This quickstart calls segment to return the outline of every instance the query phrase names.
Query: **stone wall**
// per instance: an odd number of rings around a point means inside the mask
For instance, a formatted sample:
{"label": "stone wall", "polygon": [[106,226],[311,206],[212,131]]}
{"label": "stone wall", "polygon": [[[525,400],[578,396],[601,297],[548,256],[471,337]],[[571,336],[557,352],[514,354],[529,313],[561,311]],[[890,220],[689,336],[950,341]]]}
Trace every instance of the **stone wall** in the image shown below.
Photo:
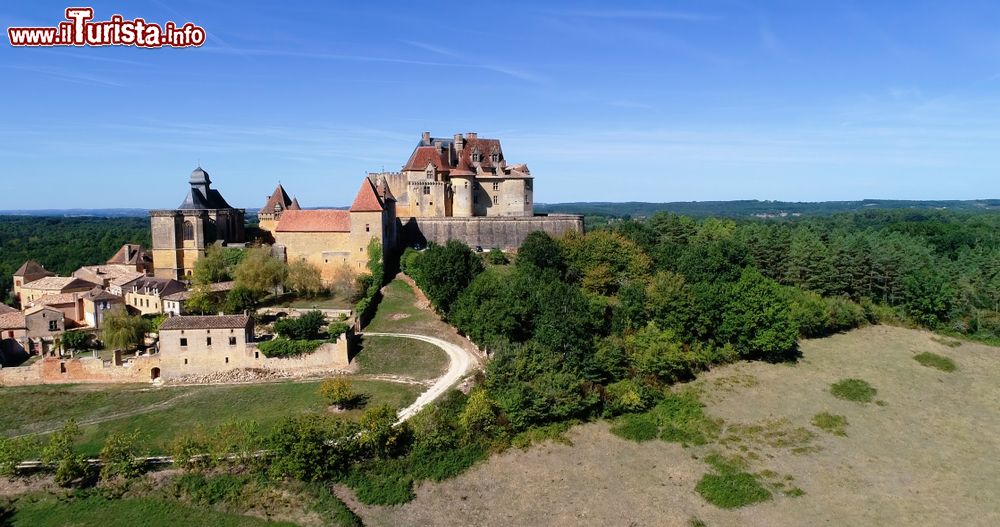
{"label": "stone wall", "polygon": [[150,382],[153,378],[174,379],[189,375],[202,375],[242,368],[255,368],[290,371],[314,371],[346,368],[349,364],[349,337],[344,335],[334,343],[324,344],[313,353],[291,358],[267,358],[257,351],[255,346],[244,347],[241,353],[230,353],[221,349],[216,353],[202,354],[194,358],[188,357],[187,364],[182,354],[157,354],[131,359],[118,367],[112,362],[90,357],[72,359],[44,358],[33,363],[29,366],[0,368],[0,386],[77,383],[127,383]]}
{"label": "stone wall", "polygon": [[473,247],[479,246],[486,250],[493,248],[508,249],[516,249],[532,231],[543,231],[556,238],[568,232],[584,232],[583,215],[561,215],[539,215],[528,217],[417,218],[402,219],[404,239],[407,246],[423,245],[431,241],[442,245],[451,239],[460,240]]}

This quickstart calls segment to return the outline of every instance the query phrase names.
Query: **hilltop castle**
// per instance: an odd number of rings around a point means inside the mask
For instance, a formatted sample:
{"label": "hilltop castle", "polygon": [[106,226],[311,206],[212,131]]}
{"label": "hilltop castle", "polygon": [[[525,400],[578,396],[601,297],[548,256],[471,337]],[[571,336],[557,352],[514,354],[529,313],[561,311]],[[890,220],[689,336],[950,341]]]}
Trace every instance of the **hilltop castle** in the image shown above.
{"label": "hilltop castle", "polygon": [[[368,258],[367,249],[372,239],[380,240],[384,254],[393,254],[404,246],[422,246],[429,242],[443,243],[455,238],[475,247],[508,249],[517,248],[528,234],[539,229],[557,237],[567,232],[584,230],[581,215],[535,215],[533,209],[533,177],[526,164],[508,164],[498,139],[479,138],[477,133],[457,134],[450,138],[435,138],[425,131],[400,172],[372,173],[365,177],[349,209],[303,209],[279,182],[258,213],[260,228],[273,238],[275,252],[289,261],[306,260],[320,269],[324,280],[331,281],[341,269],[362,272]],[[216,243],[239,246],[246,243],[245,210],[233,208],[211,184],[209,174],[199,167],[191,174],[189,192],[177,210],[151,210],[154,270],[156,277],[180,279],[191,275],[196,261],[204,255],[206,246]]]}

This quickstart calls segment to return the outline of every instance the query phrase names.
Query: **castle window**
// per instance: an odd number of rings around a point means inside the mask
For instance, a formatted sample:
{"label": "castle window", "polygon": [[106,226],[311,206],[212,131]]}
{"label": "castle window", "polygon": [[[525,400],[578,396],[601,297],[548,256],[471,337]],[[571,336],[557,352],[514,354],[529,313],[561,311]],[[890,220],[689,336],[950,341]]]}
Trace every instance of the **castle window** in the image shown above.
{"label": "castle window", "polygon": [[480,152],[476,151],[474,153],[473,151],[471,158],[473,163],[477,162],[481,162],[482,160],[482,155]]}
{"label": "castle window", "polygon": [[494,205],[497,205],[498,203],[498,196],[494,195],[493,197],[493,201]]}
{"label": "castle window", "polygon": [[188,342],[187,338],[180,338],[180,346],[183,347],[187,347],[188,343]]}
{"label": "castle window", "polygon": [[183,240],[187,241],[194,240],[194,228],[193,224],[189,221],[185,221],[183,225],[182,234]]}
{"label": "castle window", "polygon": [[499,161],[499,155],[498,153],[494,153],[492,154],[491,155],[491,161],[495,163]]}
{"label": "castle window", "polygon": [[426,179],[430,180],[434,179],[434,169],[429,167],[426,171]]}
{"label": "castle window", "polygon": [[236,337],[229,337],[229,345],[231,346],[235,346],[237,343]]}
{"label": "castle window", "polygon": [[429,195],[430,193],[430,186],[424,186],[423,189],[423,194],[425,195]]}
{"label": "castle window", "polygon": [[525,189],[530,191],[532,188],[532,181],[530,180],[526,180],[525,183]]}
{"label": "castle window", "polygon": [[51,320],[53,321],[49,321],[49,331],[58,331],[58,322],[55,320]]}
{"label": "castle window", "polygon": [[210,347],[212,346],[212,339],[211,337],[207,337],[206,340],[206,345]]}
{"label": "castle window", "polygon": [[499,191],[500,183],[498,182],[494,182],[493,185],[493,190],[495,191]]}
{"label": "castle window", "polygon": [[366,232],[370,232],[370,224],[366,224],[365,226],[365,230]]}

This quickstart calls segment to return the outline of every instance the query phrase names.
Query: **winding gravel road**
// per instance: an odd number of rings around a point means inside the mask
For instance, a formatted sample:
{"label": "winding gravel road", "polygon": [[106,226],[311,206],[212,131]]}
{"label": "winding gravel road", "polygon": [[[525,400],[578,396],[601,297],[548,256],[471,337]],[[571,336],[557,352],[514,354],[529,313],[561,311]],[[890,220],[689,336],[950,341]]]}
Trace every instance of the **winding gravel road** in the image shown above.
{"label": "winding gravel road", "polygon": [[398,412],[398,423],[402,423],[416,414],[425,407],[443,395],[452,387],[464,378],[469,372],[473,370],[478,362],[478,357],[467,351],[460,346],[438,338],[414,334],[365,332],[362,336],[408,338],[429,343],[442,349],[448,355],[450,363],[447,372],[435,381],[432,386],[418,397],[414,403]]}

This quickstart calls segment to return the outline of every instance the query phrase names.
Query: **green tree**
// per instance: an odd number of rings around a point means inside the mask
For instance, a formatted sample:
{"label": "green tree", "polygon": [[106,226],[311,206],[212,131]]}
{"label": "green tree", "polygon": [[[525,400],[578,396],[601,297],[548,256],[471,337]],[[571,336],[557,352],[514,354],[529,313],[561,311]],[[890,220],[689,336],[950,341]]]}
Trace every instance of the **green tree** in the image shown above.
{"label": "green tree", "polygon": [[784,360],[794,356],[799,330],[792,318],[788,303],[782,296],[780,286],[775,282],[765,277],[753,267],[745,269],[738,282],[731,288],[729,300],[724,309],[720,331],[722,337],[733,344],[741,356],[749,358],[761,358],[769,360]]}
{"label": "green tree", "polygon": [[288,276],[286,282],[287,287],[294,292],[300,295],[309,296],[314,296],[324,291],[322,278],[320,269],[314,265],[304,260],[297,260],[288,265]]}
{"label": "green tree", "polygon": [[79,351],[88,349],[91,335],[83,331],[68,331],[62,334],[62,343],[65,348],[70,351]]}
{"label": "green tree", "polygon": [[140,459],[141,454],[139,448],[140,436],[138,430],[130,433],[116,432],[109,434],[100,453],[101,465],[100,478],[103,483],[119,478],[127,480],[140,476],[144,467],[144,461]]}
{"label": "green tree", "polygon": [[305,481],[328,481],[344,474],[353,461],[359,457],[356,435],[358,426],[351,421],[318,414],[306,414],[298,416],[287,417],[278,424],[270,434],[266,443],[271,453],[269,470],[274,477],[291,477]]}
{"label": "green tree", "polygon": [[476,389],[471,392],[459,418],[459,422],[466,437],[472,440],[490,440],[503,434],[504,430],[500,422],[500,414],[498,409],[484,389]]}
{"label": "green tree", "polygon": [[694,298],[683,276],[670,271],[659,271],[650,279],[645,291],[645,306],[649,320],[655,321],[659,327],[672,330],[677,336],[686,336],[691,334],[694,314]]}
{"label": "green tree", "polygon": [[419,268],[420,286],[441,313],[447,314],[459,295],[484,269],[481,259],[465,244],[456,240],[450,240],[444,245],[431,244],[419,259]]}
{"label": "green tree", "polygon": [[380,405],[366,410],[359,419],[360,429],[358,441],[363,448],[374,456],[383,459],[391,457],[399,453],[405,445],[408,430],[405,424],[395,425],[398,419],[396,411],[389,405]]}
{"label": "green tree", "polygon": [[235,269],[234,273],[237,285],[252,291],[259,298],[266,294],[275,292],[285,281],[288,275],[288,265],[274,257],[269,247],[259,247],[261,248],[248,249],[242,261]]}
{"label": "green tree", "polygon": [[237,285],[227,293],[224,304],[224,311],[229,314],[240,314],[246,312],[252,312],[254,311],[258,301],[256,294],[248,288]]}
{"label": "green tree", "polygon": [[286,317],[274,323],[274,328],[277,333],[283,337],[293,340],[314,340],[319,338],[323,329],[326,325],[326,319],[322,312],[316,310],[312,310],[298,317]]}
{"label": "green tree", "polygon": [[519,266],[530,266],[541,270],[548,269],[561,275],[565,272],[566,264],[561,245],[544,231],[536,231],[529,234],[522,243],[516,255],[515,264]]}
{"label": "green tree", "polygon": [[126,309],[112,311],[103,322],[101,330],[101,337],[104,344],[108,349],[127,351],[135,348],[142,344],[149,329],[149,322],[142,317],[129,315]]}
{"label": "green tree", "polygon": [[832,256],[828,247],[814,230],[804,228],[796,231],[792,238],[789,250],[786,277],[788,283],[821,294],[833,294],[838,290],[837,275]]}
{"label": "green tree", "polygon": [[358,399],[358,394],[354,392],[352,384],[350,381],[342,377],[324,379],[319,388],[319,394],[328,405],[336,406],[341,409],[351,408]]}
{"label": "green tree", "polygon": [[614,295],[621,285],[628,281],[640,281],[646,278],[652,266],[652,261],[635,242],[613,231],[599,230],[582,234],[571,232],[564,237],[561,244],[566,258],[569,280],[580,282],[585,290],[604,295]]}
{"label": "green tree", "polygon": [[206,247],[205,255],[196,261],[192,275],[192,283],[199,285],[209,285],[214,283],[223,282],[231,279],[230,272],[224,253],[224,249],[219,245],[213,244]]}
{"label": "green tree", "polygon": [[652,376],[663,382],[671,383],[692,378],[698,366],[697,357],[687,349],[672,330],[662,330],[651,322],[648,326],[625,338],[625,348],[631,368],[640,376]]}
{"label": "green tree", "polygon": [[51,465],[56,465],[55,480],[58,485],[67,487],[79,482],[87,476],[89,469],[84,456],[75,452],[75,444],[81,434],[80,428],[73,419],[66,422],[61,429],[51,434],[47,443],[42,450],[42,462]]}

